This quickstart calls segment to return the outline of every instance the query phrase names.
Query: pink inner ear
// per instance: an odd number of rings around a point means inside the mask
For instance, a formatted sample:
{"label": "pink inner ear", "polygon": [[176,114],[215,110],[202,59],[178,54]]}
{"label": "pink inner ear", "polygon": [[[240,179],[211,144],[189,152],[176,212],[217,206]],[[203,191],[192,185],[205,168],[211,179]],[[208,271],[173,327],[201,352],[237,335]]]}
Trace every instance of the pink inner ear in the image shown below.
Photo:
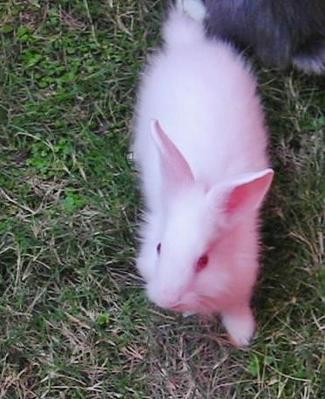
{"label": "pink inner ear", "polygon": [[169,186],[173,186],[175,187],[180,184],[189,183],[194,181],[193,175],[189,165],[179,150],[167,135],[164,131],[160,124],[157,120],[153,120],[151,124],[152,135],[155,141],[159,151],[161,161],[162,171]]}
{"label": "pink inner ear", "polygon": [[226,208],[228,213],[232,213],[236,211],[245,200],[247,196],[249,193],[249,188],[248,188],[246,183],[246,185],[240,186],[234,189],[231,194],[227,202]]}
{"label": "pink inner ear", "polygon": [[245,183],[239,185],[233,189],[230,195],[226,204],[226,213],[232,214],[243,211],[243,212],[252,210],[256,209],[260,206],[262,202],[264,197],[268,190],[272,181],[273,175],[273,170],[267,170],[265,174],[260,177],[251,180]]}

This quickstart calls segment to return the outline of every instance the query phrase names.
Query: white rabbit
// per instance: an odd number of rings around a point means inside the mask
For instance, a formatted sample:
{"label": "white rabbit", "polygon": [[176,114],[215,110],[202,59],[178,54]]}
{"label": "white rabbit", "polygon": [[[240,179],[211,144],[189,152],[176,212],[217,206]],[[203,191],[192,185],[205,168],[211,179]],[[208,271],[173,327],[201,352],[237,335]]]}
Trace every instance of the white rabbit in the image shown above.
{"label": "white rabbit", "polygon": [[140,253],[137,260],[137,267],[145,280],[149,298],[159,306],[176,311],[198,313],[221,313],[222,319],[232,341],[239,346],[247,345],[254,334],[255,324],[250,305],[252,292],[258,270],[258,215],[260,206],[272,180],[273,174],[267,154],[267,136],[261,104],[256,92],[256,81],[245,61],[226,43],[205,37],[200,15],[197,22],[177,8],[172,8],[163,27],[163,36],[165,43],[162,49],[153,55],[142,76],[136,108],[133,149],[137,166],[141,175],[146,207],[141,233],[142,239]]}

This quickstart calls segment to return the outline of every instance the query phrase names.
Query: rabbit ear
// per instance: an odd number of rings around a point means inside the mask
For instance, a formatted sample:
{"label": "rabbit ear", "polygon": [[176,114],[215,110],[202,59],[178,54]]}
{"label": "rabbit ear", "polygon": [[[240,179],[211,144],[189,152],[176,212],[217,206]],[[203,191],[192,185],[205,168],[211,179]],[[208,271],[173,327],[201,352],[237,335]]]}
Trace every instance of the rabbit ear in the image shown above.
{"label": "rabbit ear", "polygon": [[231,215],[237,214],[241,214],[258,209],[262,202],[271,184],[274,173],[272,169],[266,169],[260,172],[249,174],[244,176],[235,183],[226,202],[226,212]]}
{"label": "rabbit ear", "polygon": [[[268,168],[262,171],[255,173],[246,174],[233,182],[231,182],[226,190],[226,198],[224,208],[227,215],[231,217],[236,216],[240,216],[239,217],[259,208],[271,184],[274,174],[273,170]],[[219,197],[221,193],[224,197],[224,191],[225,185],[221,190],[220,186],[215,186],[208,195],[215,199]]]}
{"label": "rabbit ear", "polygon": [[181,153],[164,131],[158,120],[153,120],[151,123],[151,133],[159,152],[162,173],[166,183],[169,187],[174,189],[194,182],[194,178],[189,165]]}

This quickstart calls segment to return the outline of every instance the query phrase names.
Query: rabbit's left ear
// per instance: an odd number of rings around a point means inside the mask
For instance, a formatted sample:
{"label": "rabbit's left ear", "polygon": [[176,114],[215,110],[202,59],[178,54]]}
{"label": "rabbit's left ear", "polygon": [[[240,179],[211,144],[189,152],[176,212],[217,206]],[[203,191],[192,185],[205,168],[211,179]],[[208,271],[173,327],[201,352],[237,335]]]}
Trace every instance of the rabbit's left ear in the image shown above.
{"label": "rabbit's left ear", "polygon": [[246,174],[233,181],[226,184],[221,187],[217,186],[213,187],[208,194],[210,198],[210,201],[217,197],[223,196],[224,200],[224,211],[229,217],[243,216],[248,213],[257,209],[261,206],[264,198],[269,189],[272,182],[274,173],[272,169],[268,168],[259,172]]}
{"label": "rabbit's left ear", "polygon": [[161,170],[164,182],[168,189],[174,190],[186,185],[192,184],[195,181],[189,165],[179,150],[167,135],[157,120],[153,120],[151,123],[151,133],[159,153]]}

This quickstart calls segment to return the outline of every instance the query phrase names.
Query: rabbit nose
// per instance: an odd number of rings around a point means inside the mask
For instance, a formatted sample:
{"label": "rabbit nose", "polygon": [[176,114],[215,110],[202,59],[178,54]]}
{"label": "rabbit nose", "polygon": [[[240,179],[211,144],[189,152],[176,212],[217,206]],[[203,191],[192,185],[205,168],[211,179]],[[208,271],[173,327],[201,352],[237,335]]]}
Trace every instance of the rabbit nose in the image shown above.
{"label": "rabbit nose", "polygon": [[179,300],[169,300],[163,299],[165,300],[159,299],[156,303],[159,307],[166,308],[164,309],[178,310],[178,309],[181,305]]}
{"label": "rabbit nose", "polygon": [[163,289],[155,291],[154,290],[149,288],[148,291],[148,295],[150,299],[160,307],[167,309],[171,309],[175,308],[180,305],[181,297],[181,295],[177,292],[178,293],[169,291],[171,290]]}
{"label": "rabbit nose", "polygon": [[171,294],[170,292],[166,291],[162,291],[162,292],[158,294],[157,300],[157,304],[162,307],[167,308],[172,308],[176,306],[180,303],[180,296],[177,294]]}

